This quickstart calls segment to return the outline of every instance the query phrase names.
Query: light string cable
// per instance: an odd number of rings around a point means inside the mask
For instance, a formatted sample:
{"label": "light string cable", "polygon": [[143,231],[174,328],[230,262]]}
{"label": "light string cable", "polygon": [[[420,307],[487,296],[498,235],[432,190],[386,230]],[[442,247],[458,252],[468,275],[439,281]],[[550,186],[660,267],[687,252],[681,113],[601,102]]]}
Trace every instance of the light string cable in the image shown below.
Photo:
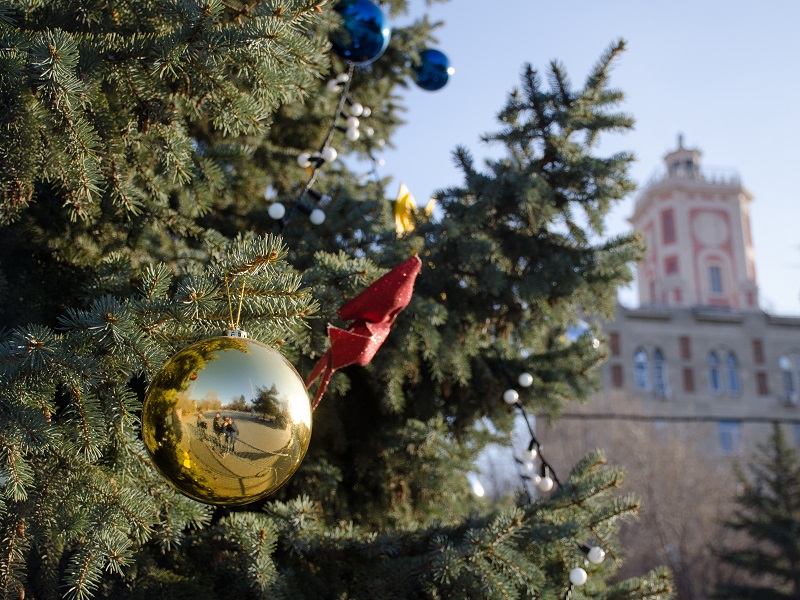
{"label": "light string cable", "polygon": [[286,227],[300,206],[301,201],[308,194],[318,202],[322,197],[319,193],[315,193],[312,189],[322,166],[326,161],[323,154],[331,142],[336,131],[340,129],[338,125],[339,118],[343,115],[344,107],[349,100],[349,91],[355,67],[354,63],[350,63],[347,73],[347,77],[343,79],[343,85],[337,109],[324,141],[321,145],[318,153],[310,158],[311,173],[306,183],[301,189],[291,206],[287,210],[286,214],[279,220],[279,234],[283,234]]}
{"label": "light string cable", "polygon": [[[532,424],[530,415],[522,403],[519,399],[519,395],[513,388],[515,380],[505,359],[500,355],[498,350],[498,357],[502,368],[507,379],[512,386],[504,395],[504,399],[507,403],[511,404],[518,410],[524,421],[530,437],[530,439],[527,449],[528,453],[531,454],[532,461],[538,459],[540,466],[539,474],[540,478],[550,477],[555,484],[561,487],[562,483],[558,476],[556,471],[552,464],[547,460],[542,451],[542,444],[536,435]],[[530,476],[522,472],[522,467],[527,463],[514,454],[514,459],[521,477],[526,482],[533,480]]]}

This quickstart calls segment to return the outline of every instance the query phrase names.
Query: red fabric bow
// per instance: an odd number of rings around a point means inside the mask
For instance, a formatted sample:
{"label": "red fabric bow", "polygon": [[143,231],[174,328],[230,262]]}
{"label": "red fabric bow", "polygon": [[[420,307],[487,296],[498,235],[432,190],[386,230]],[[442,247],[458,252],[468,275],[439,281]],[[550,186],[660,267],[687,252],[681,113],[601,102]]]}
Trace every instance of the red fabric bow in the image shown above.
{"label": "red fabric bow", "polygon": [[346,330],[329,325],[328,330],[331,345],[312,369],[305,386],[309,389],[316,379],[321,378],[320,383],[314,398],[312,409],[316,409],[334,372],[342,367],[354,364],[363,366],[369,363],[390,332],[391,326],[397,315],[409,304],[413,291],[414,283],[422,264],[418,257],[414,256],[396,267],[373,283],[358,295],[343,305],[337,312],[345,321],[354,321]]}

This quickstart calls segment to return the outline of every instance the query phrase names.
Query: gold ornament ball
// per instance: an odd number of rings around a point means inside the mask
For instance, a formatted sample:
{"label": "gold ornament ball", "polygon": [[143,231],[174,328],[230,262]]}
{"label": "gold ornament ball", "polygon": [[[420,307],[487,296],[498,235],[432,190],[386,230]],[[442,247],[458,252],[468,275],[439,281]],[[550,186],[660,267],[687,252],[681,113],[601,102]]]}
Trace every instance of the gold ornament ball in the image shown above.
{"label": "gold ornament ball", "polygon": [[183,494],[201,502],[218,505],[239,505],[256,501],[275,491],[290,478],[302,462],[310,441],[312,421],[310,399],[302,379],[292,365],[278,352],[257,341],[242,337],[215,337],[195,343],[174,355],[154,377],[143,403],[142,430],[144,443],[158,471]]}

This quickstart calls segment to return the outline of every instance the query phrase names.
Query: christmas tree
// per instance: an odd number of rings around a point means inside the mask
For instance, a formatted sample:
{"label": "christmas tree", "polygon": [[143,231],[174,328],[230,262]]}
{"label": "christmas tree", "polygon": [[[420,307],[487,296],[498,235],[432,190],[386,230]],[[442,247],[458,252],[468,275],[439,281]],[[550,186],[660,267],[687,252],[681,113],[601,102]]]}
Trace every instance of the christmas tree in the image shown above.
{"label": "christmas tree", "polygon": [[[615,540],[619,524],[637,511],[636,499],[619,491],[623,474],[595,452],[558,479],[555,489],[539,498],[526,493],[492,503],[473,494],[467,478],[487,444],[508,441],[518,411],[556,416],[564,402],[586,397],[605,352],[592,335],[564,336],[580,315],[607,315],[640,250],[635,237],[603,238],[603,215],[632,189],[629,153],[602,156],[596,147],[602,133],[631,128],[632,118],[617,111],[622,94],[608,86],[609,70],[624,44],[615,44],[602,56],[582,87],[575,90],[558,62],[548,66],[547,85],[530,65],[499,115],[499,130],[485,138],[505,150],[502,157],[478,168],[466,148],[455,151],[464,184],[438,193],[432,214],[386,200],[388,181],[368,172],[370,160],[401,123],[402,89],[414,80],[423,49],[431,45],[434,26],[424,18],[396,30],[379,60],[346,60],[329,48],[347,22],[347,12],[322,0],[34,0],[22,2],[0,1],[0,267],[4,339],[0,352],[0,467],[2,474],[0,588],[10,598],[566,598],[668,598],[669,574],[659,570],[632,580],[612,581],[624,553]],[[144,444],[142,402],[148,387],[169,389],[173,356],[202,368],[217,337],[233,324],[283,354],[305,378],[330,346],[325,326],[349,327],[336,311],[388,270],[417,254],[422,262],[413,297],[370,364],[338,370],[313,417],[313,434],[304,460],[293,477],[270,497],[238,507],[205,505],[179,494],[156,470]],[[260,427],[281,428],[278,388],[253,384]],[[219,398],[210,393],[198,405],[195,433],[222,449],[222,425],[209,424]],[[519,373],[529,373],[512,406],[501,401]],[[236,456],[237,438],[226,429],[224,451]],[[386,5],[393,15],[408,9],[404,0]],[[177,467],[189,470],[198,457],[186,454]],[[235,400],[241,414],[248,407],[244,393]]]}
{"label": "christmas tree", "polygon": [[767,442],[759,446],[758,451],[749,463],[747,471],[737,466],[736,473],[740,483],[740,491],[736,499],[736,509],[732,517],[724,524],[740,538],[736,543],[715,550],[723,561],[734,568],[731,580],[719,585],[715,597],[730,599],[765,598],[792,598],[800,596],[800,543],[796,534],[800,526],[800,457],[795,449],[789,446],[781,426],[774,423],[772,433]]}

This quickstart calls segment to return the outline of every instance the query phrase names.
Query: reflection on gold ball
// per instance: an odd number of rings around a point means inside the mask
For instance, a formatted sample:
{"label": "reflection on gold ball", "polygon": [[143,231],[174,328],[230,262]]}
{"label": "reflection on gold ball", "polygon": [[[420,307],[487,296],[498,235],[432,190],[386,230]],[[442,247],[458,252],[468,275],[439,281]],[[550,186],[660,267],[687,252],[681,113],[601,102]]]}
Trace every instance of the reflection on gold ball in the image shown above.
{"label": "reflection on gold ball", "polygon": [[174,355],[155,376],[144,400],[142,426],[144,443],[157,468],[167,480],[186,496],[205,503],[221,505],[238,505],[256,501],[275,491],[290,478],[302,462],[309,444],[312,426],[310,401],[302,379],[292,365],[276,351],[256,341],[240,337],[217,337],[195,343]]}

